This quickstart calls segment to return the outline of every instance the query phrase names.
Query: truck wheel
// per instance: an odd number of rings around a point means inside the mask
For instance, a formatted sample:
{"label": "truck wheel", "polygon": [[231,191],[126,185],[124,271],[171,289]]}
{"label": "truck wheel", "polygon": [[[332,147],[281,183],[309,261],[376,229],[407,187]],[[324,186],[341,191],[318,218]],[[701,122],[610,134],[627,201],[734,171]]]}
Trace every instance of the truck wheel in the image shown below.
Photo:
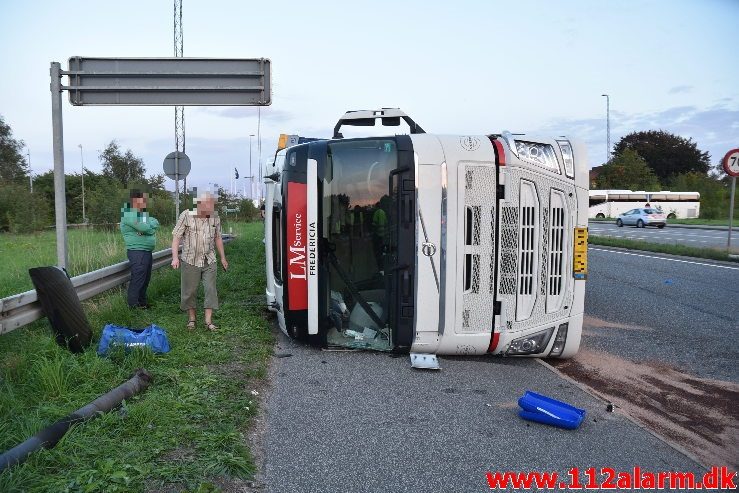
{"label": "truck wheel", "polygon": [[29,269],[29,274],[36,290],[37,296],[44,313],[48,319],[56,336],[57,343],[75,353],[81,353],[89,346],[91,341],[92,331],[76,292],[70,280],[64,271],[56,267],[39,267]]}

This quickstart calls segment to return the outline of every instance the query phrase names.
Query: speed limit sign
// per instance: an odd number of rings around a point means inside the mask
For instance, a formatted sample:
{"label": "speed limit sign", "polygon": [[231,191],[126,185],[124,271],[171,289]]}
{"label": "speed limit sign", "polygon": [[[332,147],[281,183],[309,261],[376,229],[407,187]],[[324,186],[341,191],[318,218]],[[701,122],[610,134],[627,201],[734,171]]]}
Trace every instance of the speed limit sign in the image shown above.
{"label": "speed limit sign", "polygon": [[731,176],[735,177],[739,176],[739,149],[733,149],[726,154],[723,160],[723,168],[726,173]]}

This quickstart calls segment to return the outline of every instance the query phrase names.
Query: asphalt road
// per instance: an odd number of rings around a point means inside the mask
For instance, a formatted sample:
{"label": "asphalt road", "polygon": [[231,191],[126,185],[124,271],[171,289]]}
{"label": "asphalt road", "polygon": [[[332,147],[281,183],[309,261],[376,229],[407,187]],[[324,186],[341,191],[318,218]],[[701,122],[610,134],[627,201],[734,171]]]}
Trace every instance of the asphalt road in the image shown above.
{"label": "asphalt road", "polygon": [[739,469],[739,393],[739,349],[731,342],[739,333],[739,264],[709,261],[592,246],[589,250],[589,275],[586,293],[586,313],[580,352],[571,360],[555,360],[550,362],[562,372],[611,402],[621,411],[689,454],[703,465],[727,465],[735,470]]}
{"label": "asphalt road", "polygon": [[[637,465],[646,471],[677,470],[701,473],[704,468],[617,413],[607,412],[604,404],[535,360],[492,358],[441,358],[442,370],[437,372],[411,370],[408,358],[368,352],[332,352],[306,347],[281,336],[272,368],[273,389],[267,399],[263,473],[261,478],[269,492],[477,492],[490,491],[484,475],[489,471],[556,471],[563,477],[571,467],[610,467],[627,472]],[[517,414],[517,399],[529,388],[586,409],[586,419],[578,430],[568,431],[524,421]]]}
{"label": "asphalt road", "polygon": [[[644,470],[704,471],[700,465],[624,417],[629,414],[656,433],[689,445],[683,449],[706,465],[713,457],[731,465],[731,454],[726,458],[727,443],[734,445],[736,413],[735,392],[714,407],[707,393],[722,393],[739,381],[735,340],[739,326],[736,305],[739,293],[739,266],[696,260],[673,259],[635,252],[615,252],[592,246],[586,302],[586,324],[581,355],[591,357],[571,360],[573,377],[585,384],[617,392],[617,413],[607,413],[604,404],[535,360],[503,358],[441,358],[441,372],[412,371],[407,358],[377,353],[322,351],[299,344],[279,334],[279,348],[271,370],[272,388],[267,400],[262,477],[268,492],[339,492],[352,491],[463,492],[490,491],[484,478],[487,471],[557,471],[563,476],[570,467],[606,466],[626,471],[637,465]],[[516,401],[528,389],[549,395],[587,410],[587,417],[579,430],[567,431],[527,422],[518,417]],[[685,423],[671,428],[671,398],[676,395],[700,398],[683,413],[674,415]],[[619,373],[628,385],[619,387],[607,379]],[[696,429],[696,435],[682,435],[685,428]],[[651,394],[637,394],[642,387],[649,387]],[[592,375],[604,377],[600,387]],[[690,452],[705,449],[704,456]]]}
{"label": "asphalt road", "polygon": [[[595,236],[604,236],[645,241],[657,243],[676,244],[701,248],[725,248],[727,243],[728,231],[722,230],[712,230],[672,227],[668,224],[665,228],[659,229],[654,227],[642,228],[637,228],[633,226],[624,226],[620,228],[614,224],[602,223],[589,223],[589,234]],[[732,232],[732,248],[739,248],[739,228],[735,228]]]}
{"label": "asphalt road", "polygon": [[[589,247],[589,275],[585,299],[586,315],[595,319],[611,322],[610,326],[604,329],[592,328],[584,333],[583,346],[597,349],[635,361],[656,360],[685,369],[695,376],[739,383],[739,347],[733,342],[739,333],[739,264],[673,257],[636,251],[617,251],[596,247]],[[622,326],[620,331],[613,323]]]}

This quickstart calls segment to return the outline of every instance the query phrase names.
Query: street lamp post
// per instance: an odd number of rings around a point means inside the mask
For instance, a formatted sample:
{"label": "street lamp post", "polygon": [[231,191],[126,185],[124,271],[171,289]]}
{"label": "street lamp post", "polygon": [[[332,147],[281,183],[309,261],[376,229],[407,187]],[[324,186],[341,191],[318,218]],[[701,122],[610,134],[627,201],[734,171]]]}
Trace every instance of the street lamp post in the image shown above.
{"label": "street lamp post", "polygon": [[608,94],[602,94],[603,97],[606,97],[607,103],[607,128],[606,145],[607,143],[606,152],[606,163],[610,162],[611,149],[610,130],[610,99]]}
{"label": "street lamp post", "polygon": [[26,147],[27,151],[27,155],[29,171],[29,176],[30,192],[33,193],[33,182],[31,164],[30,152],[30,148]]}
{"label": "street lamp post", "polygon": [[254,134],[250,134],[249,137],[250,146],[249,149],[249,171],[250,185],[249,198],[253,200],[253,186],[252,163],[252,139],[254,136]]}
{"label": "street lamp post", "polygon": [[83,148],[81,144],[79,144],[81,160],[82,175],[82,205],[83,223],[87,222],[86,218],[85,205],[85,196],[84,177],[85,169],[84,171],[83,152]]}

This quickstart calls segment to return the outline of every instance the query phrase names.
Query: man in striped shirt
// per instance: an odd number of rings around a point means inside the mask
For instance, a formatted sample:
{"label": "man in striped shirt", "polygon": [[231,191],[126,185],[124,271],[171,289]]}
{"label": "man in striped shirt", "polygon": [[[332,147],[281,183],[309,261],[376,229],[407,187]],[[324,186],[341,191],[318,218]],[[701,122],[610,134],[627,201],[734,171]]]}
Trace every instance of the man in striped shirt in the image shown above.
{"label": "man in striped shirt", "polygon": [[187,327],[194,330],[196,323],[196,296],[199,283],[203,283],[205,292],[204,309],[204,317],[205,327],[210,330],[219,329],[212,321],[213,310],[218,308],[218,300],[216,286],[216,278],[217,270],[215,250],[217,250],[224,270],[228,270],[228,263],[226,259],[221,234],[221,224],[219,216],[215,211],[216,197],[207,191],[197,197],[195,210],[186,210],[181,213],[173,232],[172,251],[177,253],[181,237],[184,241],[181,256],[173,255],[172,267],[177,270],[182,264],[181,283],[181,309],[188,312],[189,317]]}

